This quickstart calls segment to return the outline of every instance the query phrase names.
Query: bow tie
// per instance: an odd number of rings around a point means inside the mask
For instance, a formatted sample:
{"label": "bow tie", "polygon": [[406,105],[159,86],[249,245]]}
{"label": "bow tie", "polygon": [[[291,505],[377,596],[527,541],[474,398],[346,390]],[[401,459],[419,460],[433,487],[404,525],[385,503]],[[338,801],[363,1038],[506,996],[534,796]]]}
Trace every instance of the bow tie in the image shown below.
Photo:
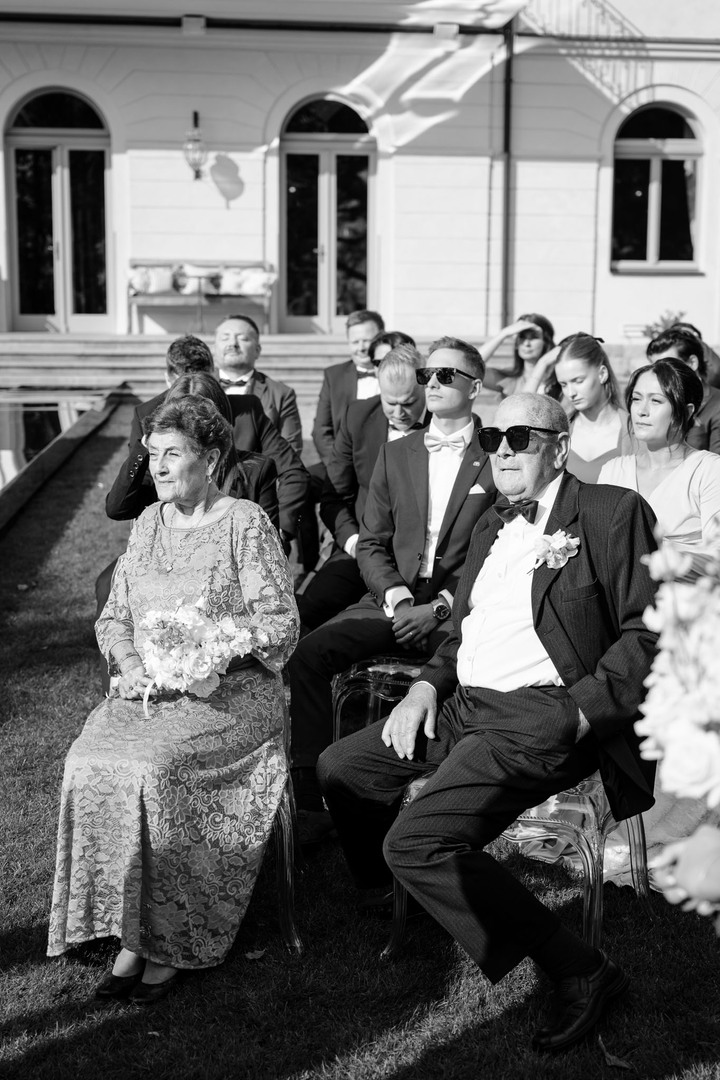
{"label": "bow tie", "polygon": [[372,378],[377,379],[377,374],[376,370],[368,371],[366,370],[356,369],[357,379],[368,378]]}
{"label": "bow tie", "polygon": [[225,388],[236,387],[241,387],[245,386],[249,383],[251,376],[250,376],[237,380],[232,380],[223,378],[219,379],[221,387]]}
{"label": "bow tie", "polygon": [[424,444],[429,453],[433,453],[445,448],[449,448],[455,452],[459,451],[464,452],[466,443],[461,433],[457,433],[451,436],[439,437],[428,431],[424,437]]}
{"label": "bow tie", "polygon": [[500,496],[492,508],[504,524],[510,522],[519,516],[523,516],[530,524],[534,524],[538,506],[538,500],[525,500],[515,503],[510,503],[507,498]]}

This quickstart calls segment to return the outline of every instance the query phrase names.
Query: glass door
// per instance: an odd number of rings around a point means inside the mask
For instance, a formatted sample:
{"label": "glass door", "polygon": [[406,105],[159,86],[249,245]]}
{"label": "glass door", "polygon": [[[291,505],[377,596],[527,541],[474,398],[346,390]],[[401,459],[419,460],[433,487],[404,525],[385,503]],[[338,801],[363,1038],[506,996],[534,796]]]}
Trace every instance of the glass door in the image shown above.
{"label": "glass door", "polygon": [[283,192],[284,248],[281,265],[285,268],[280,287],[281,329],[287,332],[343,332],[346,314],[368,306],[368,278],[369,256],[368,243],[370,154],[362,151],[294,147],[284,154]]}
{"label": "glass door", "polygon": [[12,196],[14,203],[14,329],[27,331],[53,329],[63,332],[110,332],[112,328],[108,310],[106,182],[107,150],[103,147],[65,141],[58,145],[33,145],[27,141],[14,140],[12,148]]}

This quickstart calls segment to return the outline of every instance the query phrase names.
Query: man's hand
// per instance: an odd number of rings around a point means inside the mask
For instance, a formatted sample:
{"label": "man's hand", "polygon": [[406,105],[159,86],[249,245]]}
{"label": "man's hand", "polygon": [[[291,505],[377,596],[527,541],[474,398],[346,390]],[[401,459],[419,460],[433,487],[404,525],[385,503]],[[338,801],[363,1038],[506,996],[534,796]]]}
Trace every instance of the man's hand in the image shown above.
{"label": "man's hand", "polygon": [[392,627],[397,642],[404,648],[423,649],[428,635],[437,627],[437,621],[434,616],[431,604],[421,605],[412,605],[407,599],[396,605]]}
{"label": "man's hand", "polygon": [[428,740],[435,738],[437,707],[437,696],[434,687],[427,683],[418,683],[412,687],[405,698],[393,710],[383,727],[382,739],[386,746],[393,747],[400,758],[412,759],[415,748],[416,735],[421,725]]}

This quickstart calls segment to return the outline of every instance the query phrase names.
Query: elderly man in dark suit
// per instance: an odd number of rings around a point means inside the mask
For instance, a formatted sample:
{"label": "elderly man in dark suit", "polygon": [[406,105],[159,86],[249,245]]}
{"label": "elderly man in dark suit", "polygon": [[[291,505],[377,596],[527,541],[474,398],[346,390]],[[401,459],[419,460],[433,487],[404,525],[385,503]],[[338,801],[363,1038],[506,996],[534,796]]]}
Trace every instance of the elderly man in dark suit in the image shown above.
{"label": "elderly man in dark suit", "polygon": [[303,440],[300,418],[295,391],[285,383],[274,379],[257,369],[255,365],[262,349],[259,328],[251,317],[234,313],[225,319],[216,328],[214,340],[214,354],[215,364],[221,384],[229,396],[253,394],[259,399],[264,412],[272,424],[297,453],[302,454]]}
{"label": "elderly man in dark suit", "polygon": [[[260,453],[272,459],[277,469],[280,530],[287,551],[291,539],[297,534],[298,519],[308,491],[309,477],[299,457],[266,416],[257,397],[250,394],[230,396],[230,402],[234,418],[234,439],[237,450]],[[137,406],[133,415],[127,456],[106,499],[106,512],[113,520],[129,520],[138,517],[144,508],[158,499],[148,471],[148,454],[143,442],[142,420],[165,400],[165,391],[152,399]],[[214,372],[213,356],[204,342],[189,335],[173,342],[168,350],[166,361],[166,381],[169,387],[181,375],[200,371]]]}
{"label": "elderly man in dark suit", "polygon": [[297,598],[302,627],[306,630],[315,629],[348,606],[360,600],[366,590],[358,565],[356,554],[362,517],[375,464],[382,446],[428,424],[424,389],[417,382],[415,371],[424,365],[422,355],[411,345],[400,345],[388,353],[378,367],[379,396],[351,403],[340,427],[329,463],[320,506],[321,519],[334,536],[336,548]]}
{"label": "elderly man in dark suit", "polygon": [[[564,471],[569,447],[568,421],[560,405],[550,398],[518,393],[501,404],[494,428],[482,428],[479,439],[491,455],[495,483],[503,496],[476,526],[453,607],[454,629],[387,720],[335,744],[319,759],[318,774],[356,882],[361,889],[386,890],[393,872],[415,897],[455,938],[495,983],[527,955],[555,982],[556,1015],[533,1039],[537,1049],[561,1051],[584,1037],[598,1022],[609,1000],[624,991],[628,978],[613,961],[575,936],[499,862],[484,850],[521,812],[600,769],[611,808],[618,820],[645,810],[652,804],[652,768],[640,758],[634,728],[657,640],[643,623],[643,612],[653,599],[653,586],[641,558],[654,549],[652,511],[636,493],[623,489],[583,484]],[[415,801],[398,817],[401,794],[410,779],[431,776]]]}
{"label": "elderly man in dark suit", "polygon": [[488,456],[481,450],[472,406],[483,381],[484,365],[477,349],[457,339],[443,338],[433,344],[425,367],[415,372],[419,383],[425,387],[427,409],[433,414],[430,427],[381,446],[364,511],[357,551],[358,564],[369,594],[301,640],[289,664],[293,772],[304,840],[320,839],[332,824],[322,813],[322,801],[314,771],[318,755],[330,743],[332,726],[331,679],[355,662],[378,653],[429,652],[450,632],[451,607],[475,523],[496,497]]}

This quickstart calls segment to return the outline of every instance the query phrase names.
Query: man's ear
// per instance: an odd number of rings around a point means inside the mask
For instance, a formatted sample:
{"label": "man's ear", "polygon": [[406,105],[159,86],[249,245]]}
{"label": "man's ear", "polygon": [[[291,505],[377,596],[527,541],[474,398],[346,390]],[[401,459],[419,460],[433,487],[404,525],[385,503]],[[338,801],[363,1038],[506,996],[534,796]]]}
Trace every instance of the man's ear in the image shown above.
{"label": "man's ear", "polygon": [[698,374],[700,365],[699,359],[696,355],[692,354],[686,361],[687,365],[693,369]]}
{"label": "man's ear", "polygon": [[478,395],[482,388],[482,379],[474,379],[471,385],[471,387],[468,395],[469,399],[474,399]]}

